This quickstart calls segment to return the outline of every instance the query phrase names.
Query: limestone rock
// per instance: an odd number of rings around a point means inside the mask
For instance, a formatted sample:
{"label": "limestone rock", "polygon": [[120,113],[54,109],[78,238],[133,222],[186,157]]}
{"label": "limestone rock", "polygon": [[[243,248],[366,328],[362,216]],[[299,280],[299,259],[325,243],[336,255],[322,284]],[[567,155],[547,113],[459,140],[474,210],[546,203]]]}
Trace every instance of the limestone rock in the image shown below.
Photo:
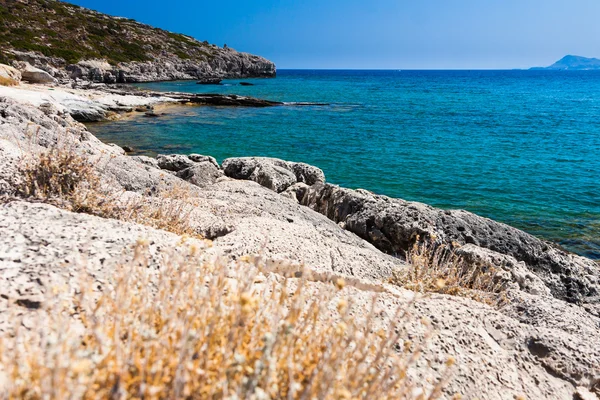
{"label": "limestone rock", "polygon": [[319,183],[325,183],[325,176],[322,170],[314,166],[308,164],[302,163],[290,163],[292,170],[296,176],[298,182],[304,183],[310,186]]}
{"label": "limestone rock", "polygon": [[529,270],[524,262],[517,261],[514,257],[495,252],[472,244],[468,244],[456,250],[456,253],[461,256],[469,263],[475,265],[493,266],[497,271],[507,271],[510,275],[510,282],[514,282],[517,285],[518,289],[531,294],[542,296],[551,296],[550,290],[538,276],[534,274]]}
{"label": "limestone rock", "polygon": [[240,158],[231,158],[224,160],[222,166],[226,175],[235,179],[251,180],[279,193],[283,191],[296,182],[301,182],[310,185],[317,183],[322,183],[326,180],[322,170],[307,164],[290,162],[274,158],[258,157],[242,157]]}
{"label": "limestone rock", "polygon": [[0,77],[11,79],[17,82],[20,82],[22,77],[21,72],[15,68],[12,67],[4,64],[0,64]]}
{"label": "limestone rock", "polygon": [[571,302],[589,305],[590,312],[600,315],[600,267],[591,260],[564,252],[551,244],[510,226],[461,210],[442,210],[420,203],[412,202],[375,195],[368,192],[350,190],[327,184],[316,184],[307,189],[299,202],[327,216],[332,220],[343,224],[348,229],[387,253],[400,255],[407,251],[417,235],[442,243],[472,244],[513,258],[520,262],[524,262],[528,270],[541,279],[555,297]]}
{"label": "limestone rock", "polygon": [[148,166],[158,169],[160,169],[157,159],[146,156],[131,156],[131,159]]}
{"label": "limestone rock", "polygon": [[220,169],[220,166],[214,157],[210,156],[203,155],[197,154],[191,154],[187,157],[191,160],[195,162],[205,162],[205,161],[209,162],[219,169]]}
{"label": "limestone rock", "polygon": [[197,162],[192,166],[178,172],[176,176],[196,186],[201,187],[214,184],[220,177],[224,176],[223,172],[211,162],[207,161]]}
{"label": "limestone rock", "polygon": [[158,155],[156,159],[158,163],[159,168],[175,172],[181,171],[190,167],[194,165],[194,161],[193,161],[188,157],[184,155],[178,154],[174,154],[170,155]]}
{"label": "limestone rock", "polygon": [[41,69],[34,67],[29,64],[25,62],[20,62],[18,66],[22,76],[22,79],[31,83],[55,83],[56,79],[51,75],[47,72]]}
{"label": "limestone rock", "polygon": [[[453,356],[456,362],[443,389],[446,399],[459,392],[465,398],[478,398],[506,400],[520,396],[530,399],[554,399],[589,398],[599,378],[600,349],[596,345],[600,339],[600,320],[560,300],[524,294],[525,300],[511,311],[497,310],[469,299],[435,294],[415,299],[413,292],[375,283],[364,285],[350,278],[363,272],[356,269],[337,272],[347,277],[347,286],[337,294],[352,299],[350,312],[358,320],[369,318],[370,326],[375,332],[387,326],[389,320],[401,332],[401,339],[419,343],[427,329],[420,321],[424,318],[429,319],[434,333],[421,350],[422,355],[407,372],[411,378],[434,383],[442,376],[446,359]],[[10,307],[21,307],[23,313],[34,313],[37,306],[42,306],[52,287],[64,287],[63,299],[68,302],[77,292],[77,278],[83,272],[99,291],[111,286],[115,265],[132,259],[134,245],[139,238],[145,238],[149,246],[150,268],[159,269],[167,251],[184,251],[182,237],[140,225],[63,211],[49,205],[13,202],[0,205],[0,283],[3,295],[0,299],[0,310]],[[184,243],[193,243],[201,249],[203,257],[208,260],[224,256],[228,263],[236,256],[228,251],[223,240],[242,228],[229,232],[226,225],[221,225],[223,230],[216,238],[211,249],[189,237]],[[232,190],[222,187],[231,195],[243,187],[250,188],[240,198],[255,191],[282,204],[289,204],[285,199],[251,182],[231,181]],[[307,282],[304,290],[311,294],[329,284],[316,277]],[[400,320],[393,320],[399,307],[408,309],[408,316]],[[296,218],[313,215],[315,219],[325,218],[305,209]],[[0,311],[0,333],[6,332],[7,322]],[[525,301],[533,301],[545,314],[538,313]],[[376,302],[375,314],[369,315],[373,298]],[[214,193],[206,198],[220,199]]]}

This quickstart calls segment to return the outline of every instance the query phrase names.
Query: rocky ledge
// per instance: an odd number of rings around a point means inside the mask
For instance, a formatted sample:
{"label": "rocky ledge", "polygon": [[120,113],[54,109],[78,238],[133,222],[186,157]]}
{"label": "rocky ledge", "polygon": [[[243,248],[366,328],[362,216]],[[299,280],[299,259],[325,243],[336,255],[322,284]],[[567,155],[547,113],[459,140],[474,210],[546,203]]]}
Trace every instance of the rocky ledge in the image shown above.
{"label": "rocky ledge", "polygon": [[[23,165],[34,156],[59,148],[81,157],[91,165],[106,189],[118,194],[116,202],[155,201],[157,193],[176,188],[187,195],[170,198],[174,209],[186,210],[185,219],[196,235],[212,240],[206,256],[222,258],[227,263],[259,256],[274,274],[295,277],[305,267],[310,270],[311,287],[342,277],[348,283],[345,290],[354,301],[353,316],[370,318],[374,328],[395,317],[392,311],[400,304],[412,304],[416,318],[405,323],[409,338],[422,336],[417,319],[428,318],[435,332],[410,376],[425,381],[440,379],[442,356],[450,354],[456,358],[456,367],[443,391],[448,398],[459,392],[464,398],[511,399],[522,397],[534,399],[594,399],[600,391],[600,298],[600,268],[594,261],[568,253],[515,228],[460,210],[441,210],[422,204],[376,195],[364,190],[350,190],[327,183],[325,175],[319,168],[302,163],[259,157],[231,158],[219,163],[209,155],[164,154],[155,158],[126,155],[124,149],[98,141],[82,124],[74,121],[68,108],[38,100],[37,105],[20,97],[0,96],[0,250],[0,332],[6,332],[8,310],[16,308],[23,317],[23,329],[33,329],[25,318],[43,306],[55,286],[72,285],[73,276],[84,269],[101,288],[110,285],[115,266],[120,257],[131,255],[133,245],[142,237],[148,241],[153,260],[189,238],[145,226],[143,221],[120,221],[71,211],[29,200],[19,189]],[[389,283],[394,274],[411,268],[405,255],[417,237],[452,248],[475,270],[491,264],[504,284],[503,301],[489,305],[469,298],[443,294],[432,294],[416,298],[413,292]],[[376,297],[380,312],[370,315],[366,303]]]}

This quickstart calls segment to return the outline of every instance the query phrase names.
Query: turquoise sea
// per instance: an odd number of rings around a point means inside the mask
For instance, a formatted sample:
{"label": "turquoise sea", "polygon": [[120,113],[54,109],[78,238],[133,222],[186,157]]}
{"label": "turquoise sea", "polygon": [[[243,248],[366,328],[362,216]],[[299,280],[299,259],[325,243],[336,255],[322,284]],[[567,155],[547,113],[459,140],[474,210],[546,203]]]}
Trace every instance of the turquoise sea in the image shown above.
{"label": "turquoise sea", "polygon": [[329,182],[352,188],[364,188],[380,194],[423,202],[443,208],[461,208],[515,226],[533,234],[559,243],[569,250],[600,260],[600,72],[512,71],[362,71],[280,70],[276,79],[243,79],[255,86],[240,86],[238,81],[225,81],[223,86],[197,85],[193,82],[166,82],[139,85],[152,90],[231,93],[287,102],[324,102],[326,106],[284,106],[264,109],[199,107],[178,107],[169,109],[167,115],[154,119],[139,117],[130,120],[90,125],[90,129],[102,140],[130,146],[143,153],[200,153],[214,156],[219,160],[234,156],[267,156],[310,163],[323,169]]}

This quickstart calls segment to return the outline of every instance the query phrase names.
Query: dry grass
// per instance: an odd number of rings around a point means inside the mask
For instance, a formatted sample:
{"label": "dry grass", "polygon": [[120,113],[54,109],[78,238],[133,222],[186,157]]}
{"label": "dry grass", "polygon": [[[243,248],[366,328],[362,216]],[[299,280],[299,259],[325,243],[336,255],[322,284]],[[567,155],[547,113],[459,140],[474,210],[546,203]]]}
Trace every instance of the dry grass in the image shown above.
{"label": "dry grass", "polygon": [[164,190],[152,196],[124,196],[122,192],[117,192],[108,185],[102,183],[95,166],[87,159],[70,150],[65,146],[56,146],[41,154],[29,155],[22,160],[20,168],[21,181],[17,188],[19,196],[32,201],[46,202],[71,211],[91,214],[103,217],[138,223],[179,234],[197,236],[195,230],[190,226],[188,217],[194,207],[194,201],[189,191],[182,187],[174,187],[168,190]]}
{"label": "dry grass", "polygon": [[496,304],[503,299],[503,294],[506,288],[505,282],[500,276],[496,267],[490,264],[479,263],[475,264],[466,261],[464,257],[457,254],[452,245],[438,244],[431,241],[421,241],[418,237],[407,255],[408,268],[395,271],[390,282],[416,292],[431,292],[466,297],[488,304]]}
{"label": "dry grass", "polygon": [[[66,289],[58,290],[54,299],[45,302],[32,325],[40,328],[29,331],[18,327],[15,337],[0,339],[1,369],[5,375],[4,398],[35,399],[408,399],[438,399],[447,376],[423,389],[425,382],[413,382],[406,373],[419,356],[419,346],[404,342],[402,324],[406,322],[407,314],[399,309],[392,327],[372,332],[369,322],[375,310],[364,320],[350,314],[348,300],[342,296],[344,283],[315,285],[301,280],[260,273],[260,265],[243,265],[228,271],[224,264],[200,262],[193,245],[186,253],[181,250],[166,258],[158,269],[150,268],[146,244],[138,243],[133,260],[118,266],[111,285],[102,293],[94,292],[91,280],[80,279],[74,302],[65,301]],[[17,328],[21,320],[13,316],[12,320]]]}
{"label": "dry grass", "polygon": [[6,77],[0,76],[0,86],[14,86],[18,85],[18,82],[15,80]]}

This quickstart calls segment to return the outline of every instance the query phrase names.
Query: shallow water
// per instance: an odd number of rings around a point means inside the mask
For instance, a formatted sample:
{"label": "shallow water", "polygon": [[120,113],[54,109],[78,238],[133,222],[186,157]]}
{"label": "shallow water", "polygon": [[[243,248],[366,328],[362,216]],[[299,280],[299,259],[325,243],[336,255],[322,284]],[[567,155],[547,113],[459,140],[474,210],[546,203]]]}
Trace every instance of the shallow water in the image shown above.
{"label": "shallow water", "polygon": [[261,109],[202,107],[170,107],[167,115],[158,119],[135,118],[130,120],[91,125],[90,129],[102,140],[132,146],[138,151],[152,153],[197,153],[213,155],[219,160],[234,156],[268,156],[309,163],[323,168],[329,182],[447,208],[462,208],[520,228],[540,237],[555,241],[574,252],[594,258],[600,258],[600,86],[600,72],[510,71],[300,71],[284,70],[274,79],[245,79],[255,86],[240,86],[238,81],[226,81],[224,86],[197,85],[193,82],[171,82],[140,85],[155,90],[232,93],[288,102],[326,102],[327,106],[285,106]]}

